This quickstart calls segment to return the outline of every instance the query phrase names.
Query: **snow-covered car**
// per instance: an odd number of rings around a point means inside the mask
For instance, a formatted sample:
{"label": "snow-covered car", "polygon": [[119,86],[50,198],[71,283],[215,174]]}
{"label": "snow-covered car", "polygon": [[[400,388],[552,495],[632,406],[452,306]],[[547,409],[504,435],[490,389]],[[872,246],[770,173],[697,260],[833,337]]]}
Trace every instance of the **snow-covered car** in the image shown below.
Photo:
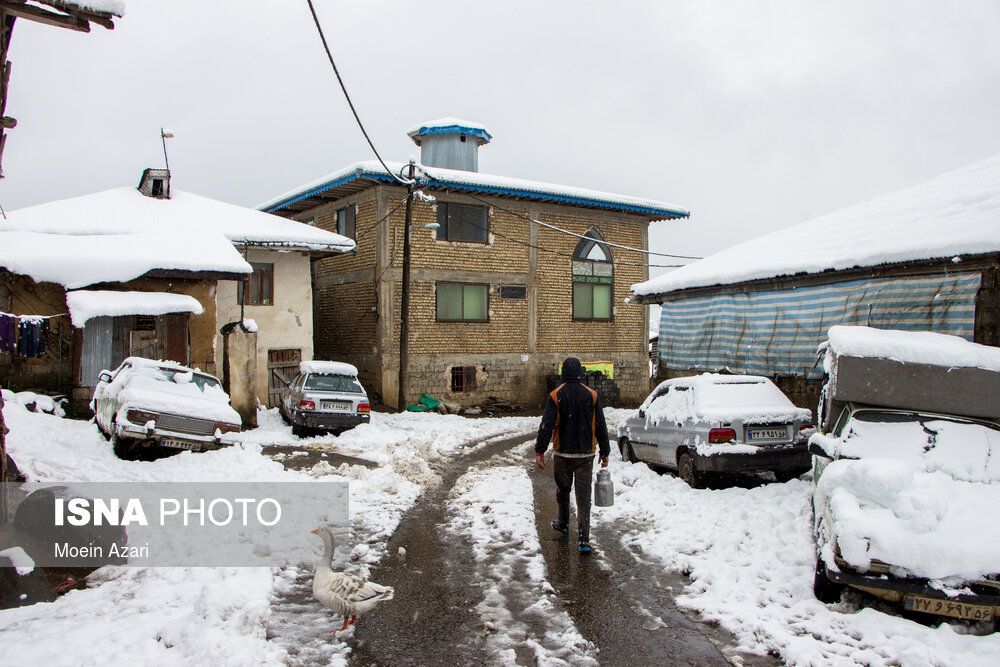
{"label": "snow-covered car", "polygon": [[91,404],[98,429],[112,441],[114,453],[121,459],[136,459],[143,455],[184,450],[203,451],[235,444],[230,434],[241,431],[241,417],[230,405],[228,396],[217,378],[174,362],[129,357],[113,372],[105,370],[100,373]]}
{"label": "snow-covered car", "polygon": [[809,447],[814,456],[814,531],[818,550],[813,593],[826,603],[838,601],[845,585],[914,612],[979,621],[994,621],[1000,618],[1000,527],[991,510],[1000,504],[1000,356],[1000,349],[974,344],[957,337],[925,332],[880,331],[863,327],[833,327],[829,333],[825,363],[829,377],[823,389],[821,430],[810,438]]}
{"label": "snow-covered car", "polygon": [[622,458],[633,462],[640,461],[675,470],[682,479],[694,488],[704,487],[708,474],[773,472],[779,481],[787,481],[809,470],[811,461],[804,439],[799,436],[803,428],[812,428],[811,410],[796,407],[768,378],[758,376],[707,374],[668,380],[659,385],[646,399],[636,412],[623,420],[618,429],[618,442]]}
{"label": "snow-covered car", "polygon": [[351,364],[329,361],[307,361],[300,363],[298,374],[287,385],[280,402],[279,411],[286,422],[291,423],[294,435],[305,435],[311,431],[320,431],[338,434],[370,420],[370,404],[366,391],[358,379],[358,369]]}

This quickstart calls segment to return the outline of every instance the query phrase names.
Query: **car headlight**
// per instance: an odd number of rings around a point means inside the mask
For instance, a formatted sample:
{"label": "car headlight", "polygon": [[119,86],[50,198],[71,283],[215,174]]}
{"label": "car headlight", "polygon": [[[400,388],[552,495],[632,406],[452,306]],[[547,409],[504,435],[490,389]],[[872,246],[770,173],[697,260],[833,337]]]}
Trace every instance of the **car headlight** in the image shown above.
{"label": "car headlight", "polygon": [[216,432],[226,433],[239,432],[241,431],[241,425],[233,424],[225,422],[214,422],[213,433]]}
{"label": "car headlight", "polygon": [[157,413],[139,409],[129,409],[126,413],[126,419],[133,424],[144,425],[151,421],[155,422],[158,416]]}

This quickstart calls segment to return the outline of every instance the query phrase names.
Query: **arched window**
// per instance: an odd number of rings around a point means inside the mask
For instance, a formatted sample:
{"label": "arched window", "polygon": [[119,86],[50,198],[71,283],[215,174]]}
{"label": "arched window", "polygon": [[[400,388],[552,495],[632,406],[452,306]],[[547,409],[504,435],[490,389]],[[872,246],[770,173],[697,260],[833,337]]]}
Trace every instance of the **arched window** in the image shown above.
{"label": "arched window", "polygon": [[585,235],[576,246],[572,262],[573,298],[573,319],[586,321],[597,320],[612,320],[613,270],[613,260],[610,250],[601,234],[597,230],[592,228]]}

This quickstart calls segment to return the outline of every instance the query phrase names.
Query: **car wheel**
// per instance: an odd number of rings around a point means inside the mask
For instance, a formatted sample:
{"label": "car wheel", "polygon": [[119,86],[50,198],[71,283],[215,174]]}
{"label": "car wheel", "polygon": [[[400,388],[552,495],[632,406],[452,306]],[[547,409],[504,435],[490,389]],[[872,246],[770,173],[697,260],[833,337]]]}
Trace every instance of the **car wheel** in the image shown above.
{"label": "car wheel", "polygon": [[620,452],[623,461],[627,461],[631,463],[635,463],[639,461],[635,454],[631,444],[627,438],[623,438],[619,443]]}
{"label": "car wheel", "polygon": [[774,471],[774,475],[778,483],[785,483],[799,477],[804,474],[805,470],[794,469],[792,470]]}
{"label": "car wheel", "polygon": [[704,475],[700,472],[696,470],[692,458],[689,453],[685,451],[678,456],[678,476],[692,488],[698,489],[704,488],[705,484]]}
{"label": "car wheel", "polygon": [[291,430],[293,435],[299,437],[307,437],[309,434],[307,427],[297,425],[293,424]]}
{"label": "car wheel", "polygon": [[842,593],[842,586],[830,580],[827,574],[826,566],[822,559],[818,557],[815,568],[813,590],[816,599],[826,604],[832,604],[840,601]]}
{"label": "car wheel", "polygon": [[123,438],[114,433],[109,438],[114,455],[122,460],[134,461],[138,460],[139,454],[138,442],[130,438]]}

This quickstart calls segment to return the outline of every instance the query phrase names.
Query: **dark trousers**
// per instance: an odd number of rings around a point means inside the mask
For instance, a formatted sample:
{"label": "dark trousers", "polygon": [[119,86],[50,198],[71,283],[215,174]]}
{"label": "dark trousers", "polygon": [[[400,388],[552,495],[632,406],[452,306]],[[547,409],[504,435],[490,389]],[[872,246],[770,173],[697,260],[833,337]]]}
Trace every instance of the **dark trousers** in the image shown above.
{"label": "dark trousers", "polygon": [[592,481],[593,457],[581,458],[572,458],[555,455],[553,459],[554,478],[557,486],[558,520],[560,526],[568,527],[570,510],[569,509],[570,492],[575,484],[579,540],[589,542],[590,515],[592,491]]}

